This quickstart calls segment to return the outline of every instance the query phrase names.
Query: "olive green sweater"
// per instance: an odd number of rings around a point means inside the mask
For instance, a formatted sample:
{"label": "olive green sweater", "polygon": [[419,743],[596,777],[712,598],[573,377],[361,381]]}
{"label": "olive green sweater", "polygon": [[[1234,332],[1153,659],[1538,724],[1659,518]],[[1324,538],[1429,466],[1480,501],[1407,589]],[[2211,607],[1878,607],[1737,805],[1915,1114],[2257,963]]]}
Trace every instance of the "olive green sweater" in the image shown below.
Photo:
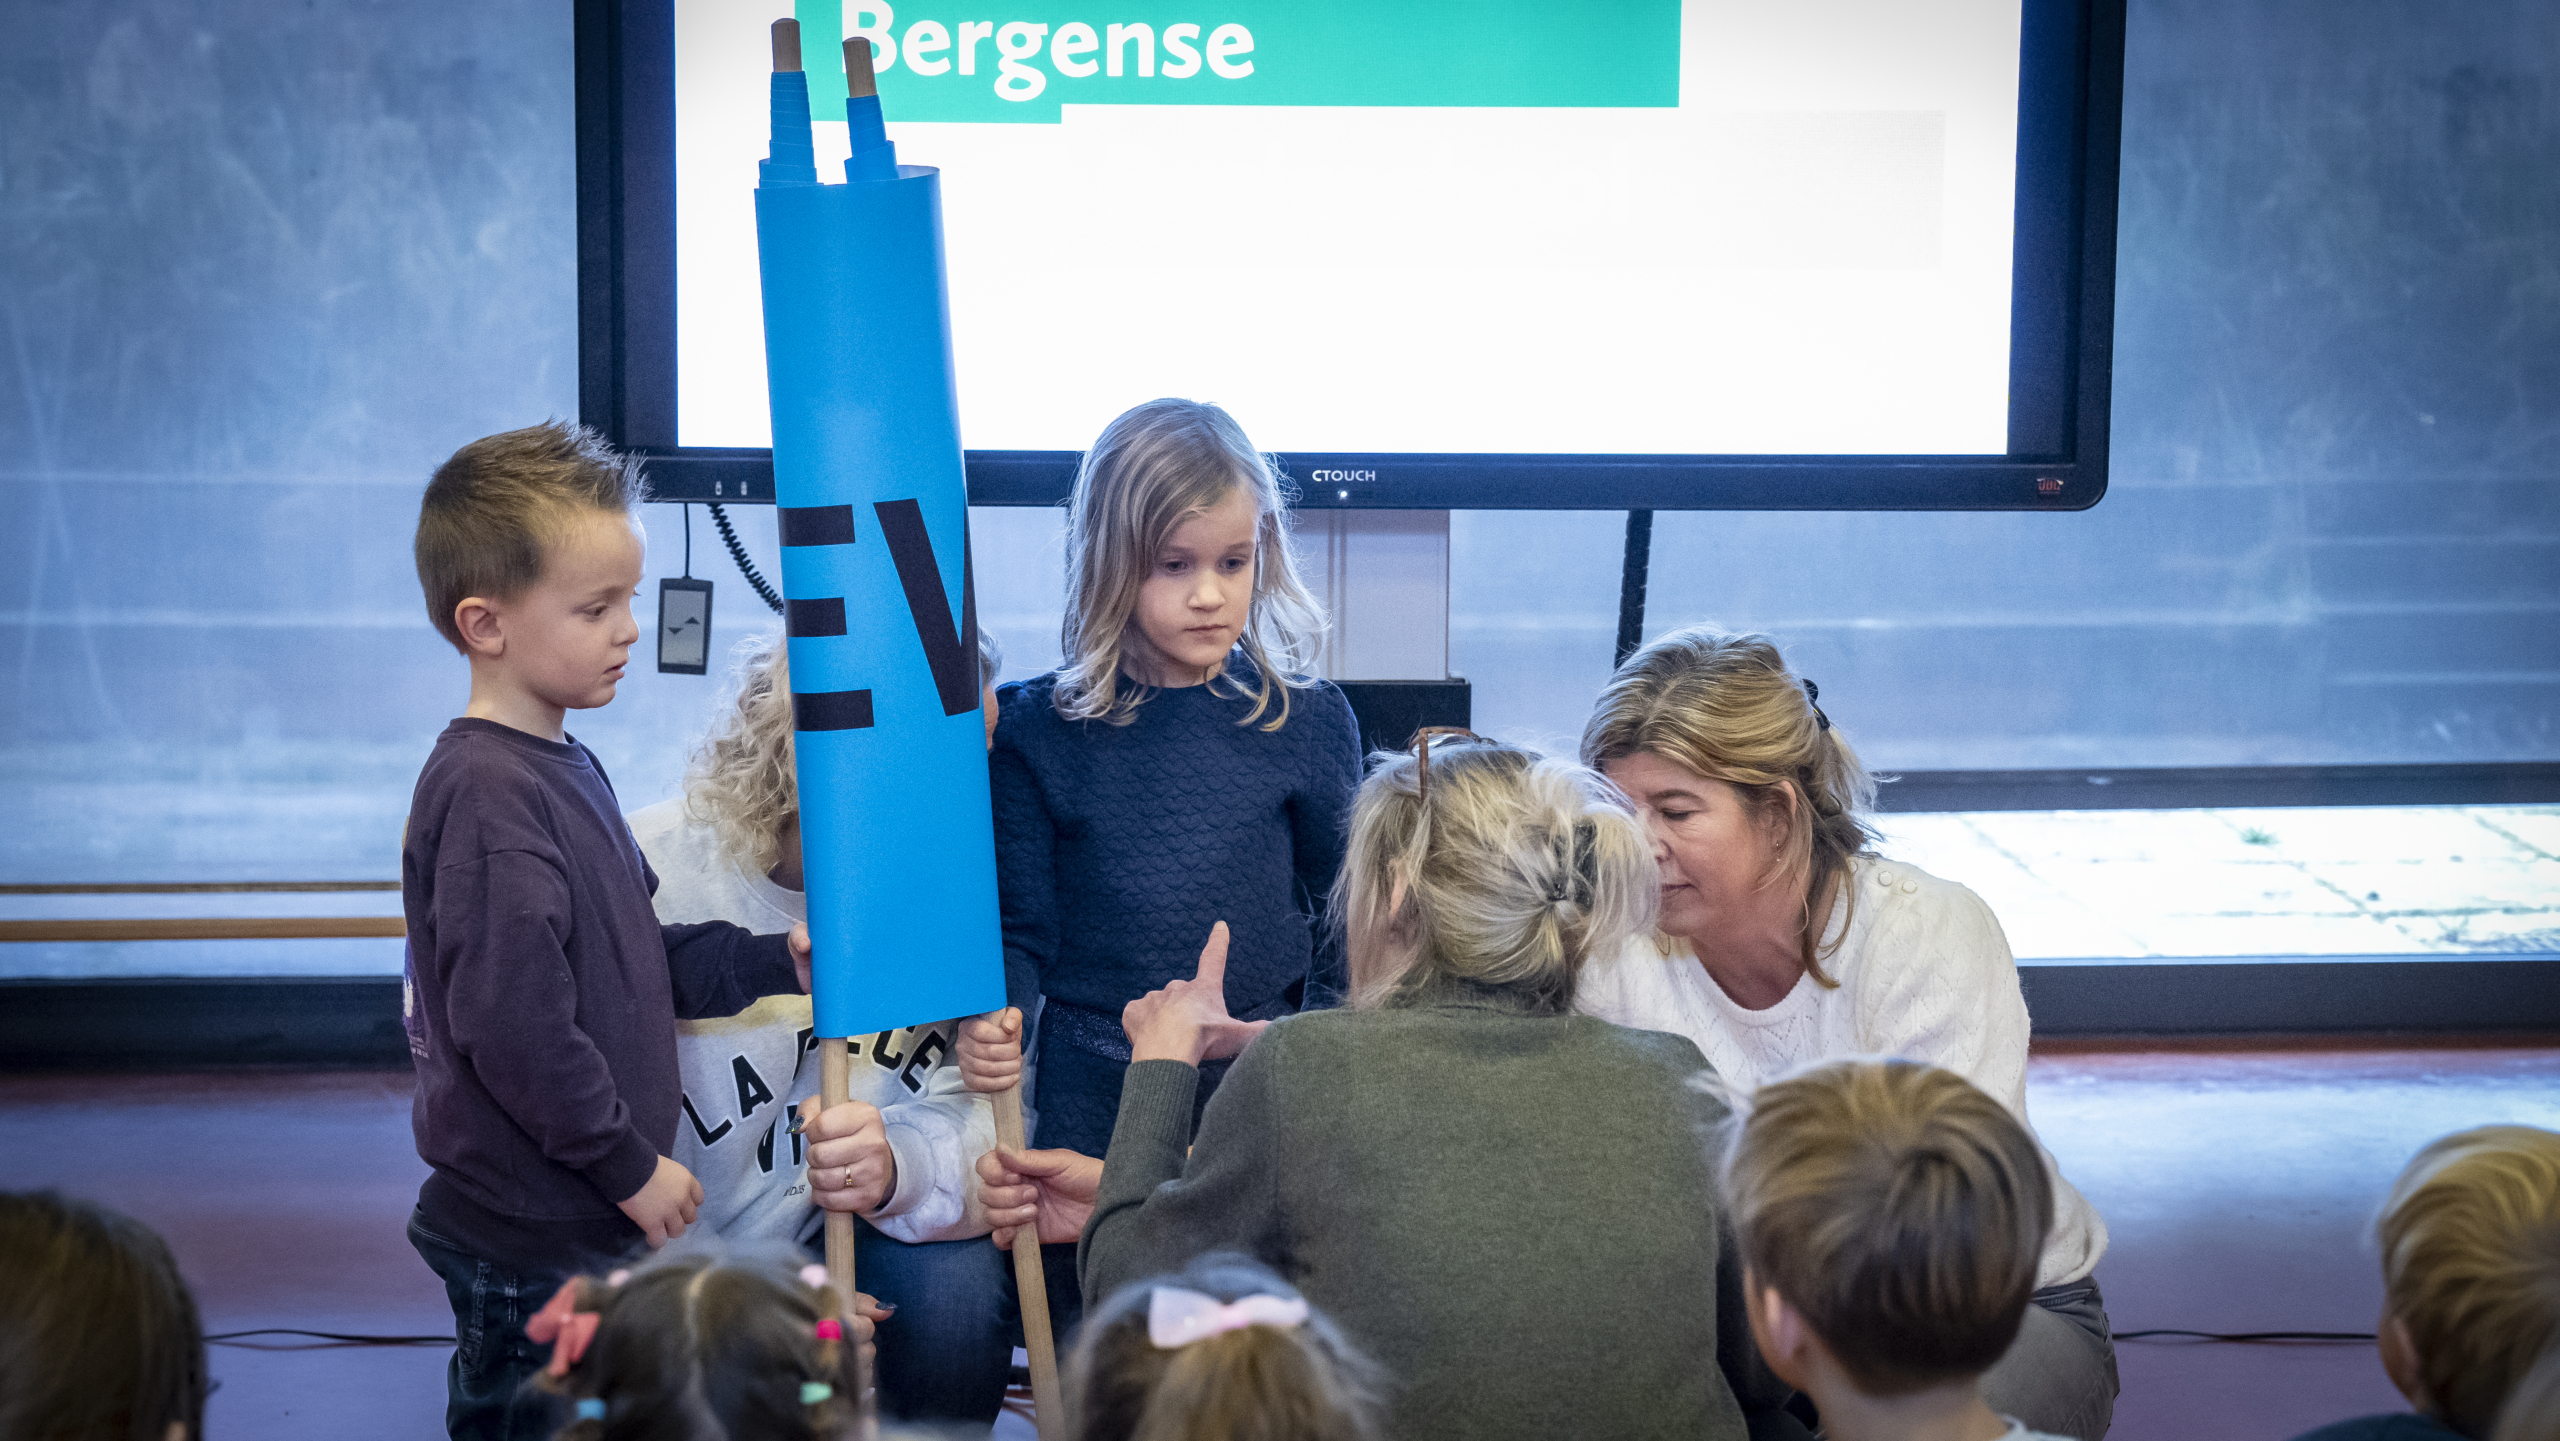
{"label": "olive green sweater", "polygon": [[1213,1247],[1241,1249],[1273,1265],[1394,1377],[1388,1432],[1397,1438],[1735,1438],[1803,1432],[1775,1412],[1789,1393],[1764,1367],[1749,1334],[1731,1235],[1712,1176],[1709,1133],[1726,1107],[1688,1082],[1707,1067],[1691,1041],[1576,1016],[1527,1016],[1491,993],[1409,1008],[1308,1013],[1274,1023],[1238,1061],[1210,1102],[1187,1160],[1196,1068],[1171,1061],[1138,1062],[1128,1070],[1096,1208],[1080,1245],[1080,1274],[1089,1310],[1118,1287],[1175,1269]]}

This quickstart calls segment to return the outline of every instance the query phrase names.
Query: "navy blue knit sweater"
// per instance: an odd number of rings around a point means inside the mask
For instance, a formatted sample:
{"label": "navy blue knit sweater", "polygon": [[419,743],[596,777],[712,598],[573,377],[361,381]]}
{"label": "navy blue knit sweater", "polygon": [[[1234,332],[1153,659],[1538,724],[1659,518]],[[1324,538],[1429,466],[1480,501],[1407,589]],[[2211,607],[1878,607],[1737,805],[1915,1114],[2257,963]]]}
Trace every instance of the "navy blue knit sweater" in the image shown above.
{"label": "navy blue knit sweater", "polygon": [[[992,769],[998,869],[1010,1000],[1026,1007],[1035,993],[1083,1010],[1086,1031],[1115,1030],[1126,1002],[1192,973],[1213,922],[1230,926],[1227,1001],[1239,1019],[1269,1018],[1337,1000],[1346,981],[1339,941],[1321,918],[1344,850],[1348,808],[1361,766],[1355,722],[1342,693],[1328,682],[1290,693],[1288,721],[1276,732],[1236,723],[1250,711],[1254,671],[1239,653],[1228,664],[1237,681],[1155,691],[1126,726],[1061,719],[1053,705],[1054,673],[1003,687]],[[1043,1021],[1042,1144],[1058,1144],[1051,1122],[1060,1105],[1049,1057],[1063,1015]],[[1108,1072],[1101,1141],[1118,1102],[1117,1067]],[[1087,1035],[1106,1056],[1114,1035]]]}

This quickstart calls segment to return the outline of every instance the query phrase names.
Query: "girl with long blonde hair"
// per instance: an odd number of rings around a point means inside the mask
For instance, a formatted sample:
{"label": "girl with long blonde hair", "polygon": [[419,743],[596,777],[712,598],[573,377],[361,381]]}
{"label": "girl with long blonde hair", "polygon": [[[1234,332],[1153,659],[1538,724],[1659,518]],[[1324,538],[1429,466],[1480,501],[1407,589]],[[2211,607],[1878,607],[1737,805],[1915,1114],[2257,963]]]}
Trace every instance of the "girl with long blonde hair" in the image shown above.
{"label": "girl with long blonde hair", "polygon": [[[1099,1153],[1110,1135],[1129,1052],[1119,1021],[1127,1003],[1190,970],[1202,937],[1223,920],[1233,940],[1227,989],[1236,1016],[1264,1020],[1325,1003],[1343,987],[1341,953],[1320,922],[1344,848],[1343,819],[1360,772],[1356,725],[1339,689],[1306,673],[1323,629],[1321,608],[1298,578],[1283,477],[1224,409],[1195,401],[1160,398],[1114,418],[1082,459],[1068,508],[1063,662],[1055,672],[1003,688],[993,764],[998,866],[1010,999],[1022,1012],[1041,1004],[1034,1100],[1040,1144]],[[1204,1105],[1222,1065],[1202,1085]]]}

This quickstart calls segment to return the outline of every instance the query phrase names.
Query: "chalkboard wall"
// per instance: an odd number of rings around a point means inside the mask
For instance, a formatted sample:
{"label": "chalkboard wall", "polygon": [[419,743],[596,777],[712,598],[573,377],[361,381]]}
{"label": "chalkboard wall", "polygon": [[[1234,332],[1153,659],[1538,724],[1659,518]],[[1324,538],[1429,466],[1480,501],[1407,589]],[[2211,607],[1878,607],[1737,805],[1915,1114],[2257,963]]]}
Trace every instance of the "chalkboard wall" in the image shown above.
{"label": "chalkboard wall", "polygon": [[[410,777],[463,691],[462,667],[426,627],[406,551],[419,487],[435,461],[472,436],[575,410],[570,24],[562,3],[16,0],[0,52],[0,724],[0,880],[389,876]],[[1657,533],[1653,628],[1704,617],[1778,632],[1873,761],[1897,767],[2554,759],[2560,741],[2560,6],[2533,0],[2446,5],[2360,0],[2133,0],[2129,38],[2113,493],[2076,516],[1664,515]],[[1454,525],[1453,652],[1491,729],[1567,736],[1605,670],[1615,621],[1617,517],[1469,513]],[[635,805],[670,793],[718,681],[638,673],[613,708],[578,720]],[[988,618],[1023,673],[1055,656],[1056,560],[1047,516],[980,527]],[[695,512],[692,571],[717,579],[722,638],[764,619]],[[681,515],[652,507],[652,573],[682,569]],[[750,511],[744,527],[770,563],[770,517]]]}

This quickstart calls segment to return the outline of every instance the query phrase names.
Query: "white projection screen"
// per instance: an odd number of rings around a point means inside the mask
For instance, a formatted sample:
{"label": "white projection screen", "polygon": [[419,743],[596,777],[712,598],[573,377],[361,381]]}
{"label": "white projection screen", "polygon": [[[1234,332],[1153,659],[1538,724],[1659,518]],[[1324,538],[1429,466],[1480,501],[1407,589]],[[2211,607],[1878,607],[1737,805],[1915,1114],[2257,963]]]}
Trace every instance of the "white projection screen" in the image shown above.
{"label": "white projection screen", "polygon": [[[1299,475],[1312,503],[1407,506],[2084,507],[2102,493],[2122,8],[2035,0],[1625,0],[1609,4],[1363,0],[801,3],[822,179],[842,175],[842,38],[872,42],[883,108],[903,163],[940,168],[954,345],[973,500],[1044,504],[1063,492],[1074,455],[1122,408],[1162,394],[1219,401]],[[661,495],[769,500],[768,421],[752,195],[768,138],[769,0],[588,1],[580,10],[582,410],[651,461]]]}

